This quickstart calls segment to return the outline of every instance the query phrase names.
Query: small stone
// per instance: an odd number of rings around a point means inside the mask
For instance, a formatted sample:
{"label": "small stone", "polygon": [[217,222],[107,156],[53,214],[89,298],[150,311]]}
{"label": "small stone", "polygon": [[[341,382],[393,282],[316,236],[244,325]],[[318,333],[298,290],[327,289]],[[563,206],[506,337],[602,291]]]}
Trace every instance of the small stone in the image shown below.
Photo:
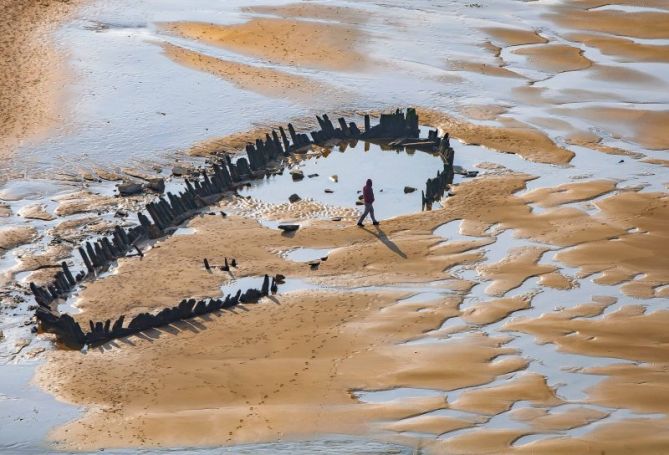
{"label": "small stone", "polygon": [[467,177],[476,177],[478,175],[478,171],[467,171],[465,175]]}
{"label": "small stone", "polygon": [[142,192],[143,188],[141,184],[135,183],[124,183],[116,186],[121,196],[128,196],[138,194]]}
{"label": "small stone", "polygon": [[412,193],[416,191],[416,188],[408,186],[405,186],[404,188],[404,192],[405,194]]}
{"label": "small stone", "polygon": [[187,169],[182,166],[177,166],[179,165],[172,167],[172,175],[175,176],[182,176],[186,174],[187,174]]}
{"label": "small stone", "polygon": [[296,194],[293,194],[289,196],[289,200],[292,204],[293,203],[297,202],[301,200],[301,198],[300,196]]}
{"label": "small stone", "polygon": [[329,256],[323,256],[325,257],[321,257],[320,260],[323,262],[327,261],[328,257]]}
{"label": "small stone", "polygon": [[327,187],[324,191],[324,192],[329,194],[334,193],[334,191],[330,189],[327,189]]}
{"label": "small stone", "polygon": [[282,224],[277,227],[285,232],[292,232],[298,230],[300,226],[295,224]]}
{"label": "small stone", "polygon": [[338,175],[332,175],[331,177],[330,175],[330,180],[336,183],[338,182]]}
{"label": "small stone", "polygon": [[298,181],[303,179],[304,178],[304,174],[301,170],[297,169],[294,169],[290,171],[291,176],[294,181]]}
{"label": "small stone", "polygon": [[148,179],[146,187],[151,190],[159,193],[163,193],[165,190],[165,182],[163,178],[150,178],[152,179]]}
{"label": "small stone", "polygon": [[342,218],[340,217],[334,217],[330,219],[332,220],[331,221],[337,222],[342,220]]}
{"label": "small stone", "polygon": [[308,175],[308,178],[314,178],[319,176],[319,174],[316,173]]}
{"label": "small stone", "polygon": [[314,261],[309,261],[308,264],[312,270],[314,270],[318,268],[321,262],[320,260],[312,260]]}
{"label": "small stone", "polygon": [[364,203],[360,200],[357,200],[355,203],[355,205],[360,206],[364,205],[362,204]]}
{"label": "small stone", "polygon": [[275,280],[278,284],[282,284],[285,283],[285,276],[281,274],[276,274],[275,276]]}
{"label": "small stone", "polygon": [[124,210],[120,209],[115,212],[114,217],[120,218],[124,218],[128,216],[128,212]]}

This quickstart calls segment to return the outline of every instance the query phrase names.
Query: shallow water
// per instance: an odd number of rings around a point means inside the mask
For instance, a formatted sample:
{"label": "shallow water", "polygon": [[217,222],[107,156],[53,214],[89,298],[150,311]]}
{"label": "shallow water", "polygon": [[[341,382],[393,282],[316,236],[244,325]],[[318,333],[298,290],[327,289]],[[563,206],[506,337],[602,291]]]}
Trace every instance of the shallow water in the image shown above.
{"label": "shallow water", "polygon": [[[384,150],[378,145],[359,141],[355,146],[335,146],[327,156],[307,158],[294,167],[304,172],[304,179],[295,182],[287,169],[282,175],[272,176],[263,180],[254,182],[252,186],[240,191],[243,196],[249,196],[267,203],[285,203],[292,194],[327,205],[339,207],[350,207],[355,205],[368,178],[372,178],[375,197],[374,209],[377,218],[382,219],[415,212],[421,210],[421,190],[424,190],[426,179],[436,177],[437,173],[443,170],[443,162],[440,157],[420,151],[406,151]],[[415,188],[413,193],[404,193],[404,186]],[[326,189],[332,190],[332,193],[325,193]],[[337,176],[335,182],[331,176]]]}

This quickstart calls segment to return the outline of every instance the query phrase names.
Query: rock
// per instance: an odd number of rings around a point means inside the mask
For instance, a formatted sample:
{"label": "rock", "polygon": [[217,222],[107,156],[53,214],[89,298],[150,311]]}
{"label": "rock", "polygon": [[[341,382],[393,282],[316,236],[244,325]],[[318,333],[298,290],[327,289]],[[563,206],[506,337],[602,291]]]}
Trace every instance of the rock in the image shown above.
{"label": "rock", "polygon": [[294,181],[298,181],[303,179],[304,177],[304,172],[298,169],[291,169],[290,172],[291,176]]}
{"label": "rock", "polygon": [[276,274],[275,276],[275,280],[278,284],[282,284],[285,283],[285,276],[281,274]]}
{"label": "rock", "polygon": [[1,330],[0,333],[0,341],[4,339],[4,334]]}
{"label": "rock", "polygon": [[363,195],[359,195],[358,198],[359,201],[362,201],[364,197]]}
{"label": "rock", "polygon": [[323,263],[324,262],[328,260],[328,256],[323,256],[325,257],[321,257],[320,259]]}
{"label": "rock", "polygon": [[151,190],[159,193],[163,193],[165,190],[165,182],[163,178],[152,178],[147,181],[146,187]]}
{"label": "rock", "polygon": [[295,224],[282,224],[277,227],[285,232],[292,232],[298,230],[300,226]]}
{"label": "rock", "polygon": [[337,222],[342,220],[342,218],[340,217],[334,217],[330,219],[332,220],[331,221]]}
{"label": "rock", "polygon": [[177,166],[179,165],[172,167],[172,175],[175,176],[182,176],[187,174],[188,172],[186,168],[182,166]]}
{"label": "rock", "polygon": [[309,261],[308,264],[312,270],[314,270],[318,268],[321,262],[320,260],[311,260],[313,261]]}
{"label": "rock", "polygon": [[465,175],[465,177],[476,177],[478,175],[478,171],[467,171]]}
{"label": "rock", "polygon": [[324,192],[329,194],[334,193],[334,191],[330,189],[327,189],[327,187],[324,191]]}
{"label": "rock", "polygon": [[357,200],[355,203],[355,205],[360,206],[364,205],[364,204],[361,200]]}
{"label": "rock", "polygon": [[405,186],[404,188],[404,192],[405,194],[412,193],[416,191],[416,188],[408,186]]}
{"label": "rock", "polygon": [[316,173],[308,175],[308,178],[314,178],[319,176],[319,174]]}
{"label": "rock", "polygon": [[330,175],[330,180],[336,183],[338,182],[338,175],[332,175],[331,177]]}
{"label": "rock", "polygon": [[135,183],[129,182],[131,183],[127,183],[117,184],[117,188],[121,196],[128,196],[137,194],[142,193],[143,189],[142,185]]}
{"label": "rock", "polygon": [[120,218],[124,218],[128,216],[128,212],[122,209],[120,209],[115,212],[114,217]]}
{"label": "rock", "polygon": [[289,196],[289,201],[292,203],[294,203],[301,200],[300,196],[296,194],[293,194]]}

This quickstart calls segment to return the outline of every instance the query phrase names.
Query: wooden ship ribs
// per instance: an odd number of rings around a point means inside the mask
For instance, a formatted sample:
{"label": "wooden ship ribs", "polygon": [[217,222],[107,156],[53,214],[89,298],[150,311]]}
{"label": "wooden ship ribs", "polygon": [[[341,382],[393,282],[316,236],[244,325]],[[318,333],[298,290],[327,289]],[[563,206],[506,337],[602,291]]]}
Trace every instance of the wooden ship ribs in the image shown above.
{"label": "wooden ship ribs", "polygon": [[312,144],[325,146],[334,142],[362,140],[387,144],[392,147],[417,149],[432,153],[438,153],[443,162],[443,167],[434,179],[428,179],[422,195],[422,208],[431,208],[432,203],[440,199],[453,180],[453,150],[450,145],[448,132],[441,138],[437,130],[430,130],[426,138],[419,138],[419,120],[415,109],[410,108],[405,111],[397,110],[392,113],[380,115],[378,124],[371,126],[371,115],[365,115],[363,129],[341,117],[335,126],[327,115],[316,116],[320,129],[306,134],[297,132],[291,123],[287,124],[287,132],[282,126],[245,147],[246,154],[233,161],[228,154],[221,157],[197,177],[185,178],[184,187],[176,194],[170,192],[145,205],[145,212],[137,212],[138,225],[129,229],[116,225],[111,235],[83,243],[77,248],[86,269],[73,274],[65,261],[51,283],[42,287],[30,282],[30,288],[38,305],[35,315],[40,330],[56,334],[65,345],[76,349],[88,344],[93,345],[155,327],[238,304],[256,291],[252,289],[238,295],[206,301],[185,300],[175,307],[167,308],[156,314],[141,314],[132,319],[127,327],[122,326],[125,319],[122,315],[114,321],[91,322],[86,333],[70,315],[57,313],[56,306],[68,298],[79,282],[94,279],[118,259],[132,252],[142,256],[141,246],[143,242],[171,234],[181,224],[194,216],[206,207],[222,199],[226,193],[236,190],[251,180],[263,178],[271,174],[272,167],[281,166],[288,155],[304,153]]}

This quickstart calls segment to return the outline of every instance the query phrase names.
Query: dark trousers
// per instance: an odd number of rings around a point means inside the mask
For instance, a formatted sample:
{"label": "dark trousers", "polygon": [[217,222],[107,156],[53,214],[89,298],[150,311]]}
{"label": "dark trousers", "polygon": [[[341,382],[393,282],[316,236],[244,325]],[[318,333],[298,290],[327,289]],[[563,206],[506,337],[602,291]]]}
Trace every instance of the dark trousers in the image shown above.
{"label": "dark trousers", "polygon": [[365,208],[363,213],[358,222],[358,224],[362,224],[362,223],[369,213],[373,222],[376,223],[377,221],[375,218],[373,204],[371,203],[365,203]]}

